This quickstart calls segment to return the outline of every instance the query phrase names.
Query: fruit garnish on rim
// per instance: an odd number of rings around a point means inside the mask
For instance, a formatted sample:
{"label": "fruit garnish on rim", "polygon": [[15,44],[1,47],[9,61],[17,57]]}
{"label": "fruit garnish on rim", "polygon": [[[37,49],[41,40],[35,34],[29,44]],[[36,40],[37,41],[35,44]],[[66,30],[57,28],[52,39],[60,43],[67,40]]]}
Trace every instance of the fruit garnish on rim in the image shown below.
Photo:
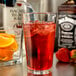
{"label": "fruit garnish on rim", "polygon": [[18,46],[18,45],[15,39],[15,35],[4,33],[0,33],[0,60],[2,61],[6,61],[14,59],[13,58],[13,54],[16,50],[17,52]]}

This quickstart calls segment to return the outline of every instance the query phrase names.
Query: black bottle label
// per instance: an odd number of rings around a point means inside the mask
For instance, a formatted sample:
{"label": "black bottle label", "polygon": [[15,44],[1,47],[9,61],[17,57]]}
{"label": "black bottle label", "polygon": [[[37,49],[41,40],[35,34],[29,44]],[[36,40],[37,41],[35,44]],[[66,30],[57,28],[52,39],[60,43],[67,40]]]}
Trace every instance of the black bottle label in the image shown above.
{"label": "black bottle label", "polygon": [[58,17],[58,47],[62,48],[61,47],[72,49],[76,48],[76,15],[74,14],[59,14]]}

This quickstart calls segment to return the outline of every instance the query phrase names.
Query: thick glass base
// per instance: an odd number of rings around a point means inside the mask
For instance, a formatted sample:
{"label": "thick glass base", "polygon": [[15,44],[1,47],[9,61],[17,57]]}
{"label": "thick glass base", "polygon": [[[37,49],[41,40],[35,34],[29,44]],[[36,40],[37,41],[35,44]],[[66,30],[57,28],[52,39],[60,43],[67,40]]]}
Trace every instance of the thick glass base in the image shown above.
{"label": "thick glass base", "polygon": [[31,70],[28,68],[27,67],[27,72],[29,72],[29,73],[38,75],[49,74],[52,70],[52,68],[47,70]]}
{"label": "thick glass base", "polygon": [[0,61],[0,66],[6,66],[10,65],[21,64],[22,62],[22,58],[14,60],[3,62],[4,61]]}

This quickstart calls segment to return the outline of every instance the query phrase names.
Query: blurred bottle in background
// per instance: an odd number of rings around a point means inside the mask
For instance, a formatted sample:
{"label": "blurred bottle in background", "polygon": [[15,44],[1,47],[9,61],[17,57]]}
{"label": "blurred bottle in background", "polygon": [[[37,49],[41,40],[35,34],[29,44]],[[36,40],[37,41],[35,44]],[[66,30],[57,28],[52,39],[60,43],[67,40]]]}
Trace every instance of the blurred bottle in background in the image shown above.
{"label": "blurred bottle in background", "polygon": [[[22,60],[22,36],[23,38],[22,30],[22,26],[19,22],[19,21],[22,22],[19,20],[22,20],[21,15],[22,17],[20,10],[22,9],[19,9],[15,6],[16,2],[16,0],[6,0],[5,2],[5,6],[1,9],[3,10],[2,13],[3,22],[2,20],[3,29],[5,30],[9,29],[10,30],[10,34],[14,33],[13,34],[15,33],[16,38],[15,36],[17,43],[18,41],[17,45],[18,43],[18,47],[21,47],[17,49],[19,50],[15,53],[14,54],[15,58],[18,58],[19,55],[20,57],[19,63],[20,62],[21,64]],[[6,33],[9,33],[9,31],[6,31]],[[21,53],[20,55],[20,51],[21,49]]]}
{"label": "blurred bottle in background", "polygon": [[57,11],[58,6],[66,1],[67,0],[27,0],[27,2],[29,2],[35,10],[35,11],[40,12],[52,12],[56,13]]}
{"label": "blurred bottle in background", "polygon": [[[5,0],[0,0],[0,27],[4,27],[3,26],[3,9],[5,5]],[[1,29],[2,28],[0,28],[0,29]]]}
{"label": "blurred bottle in background", "polygon": [[57,26],[58,24],[57,29],[57,40],[58,44],[57,42],[58,48],[57,46],[58,49],[63,48],[68,48],[70,51],[76,49],[76,28],[75,24],[76,26],[75,20],[76,22],[76,5],[74,0],[67,0],[67,1],[63,3],[63,4],[59,6],[58,11],[58,15]]}

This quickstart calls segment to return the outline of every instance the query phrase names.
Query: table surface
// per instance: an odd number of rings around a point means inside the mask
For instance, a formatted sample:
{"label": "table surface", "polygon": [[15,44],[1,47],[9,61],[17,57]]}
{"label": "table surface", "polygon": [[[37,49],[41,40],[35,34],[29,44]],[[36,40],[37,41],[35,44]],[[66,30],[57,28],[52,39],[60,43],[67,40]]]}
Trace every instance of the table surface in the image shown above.
{"label": "table surface", "polygon": [[[39,75],[40,76],[76,76],[76,64],[71,64],[58,62],[58,61],[55,56],[54,54],[54,58],[53,65],[52,69],[48,75]],[[3,67],[0,67],[0,76],[39,76],[37,75],[30,74],[32,75],[30,75],[27,71],[26,64],[26,60],[24,56],[23,63],[23,64],[16,65]]]}

